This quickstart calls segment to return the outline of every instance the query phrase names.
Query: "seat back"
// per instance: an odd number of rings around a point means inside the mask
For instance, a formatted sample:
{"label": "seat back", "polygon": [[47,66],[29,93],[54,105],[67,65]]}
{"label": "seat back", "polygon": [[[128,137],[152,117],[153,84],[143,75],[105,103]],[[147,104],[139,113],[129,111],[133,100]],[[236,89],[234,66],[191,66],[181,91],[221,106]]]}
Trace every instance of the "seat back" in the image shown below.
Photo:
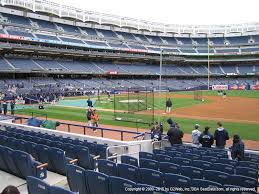
{"label": "seat back", "polygon": [[239,175],[250,177],[256,179],[258,179],[258,171],[255,169],[244,167],[236,167],[236,174]]}
{"label": "seat back", "polygon": [[162,173],[168,173],[179,174],[180,172],[180,165],[175,164],[167,162],[160,162],[159,164],[159,168]]}
{"label": "seat back", "polygon": [[74,145],[70,143],[65,143],[63,144],[66,157],[68,157],[74,159],[77,157],[76,154],[75,149],[76,149]]}
{"label": "seat back", "polygon": [[166,155],[160,154],[155,154],[155,157],[157,161],[162,162],[171,162],[172,161],[172,157]]}
{"label": "seat back", "polygon": [[14,159],[16,166],[17,167],[19,171],[20,177],[25,178],[28,176],[35,176],[36,178],[36,169],[34,167],[31,156],[27,153],[22,151],[19,151],[17,150],[13,152]]}
{"label": "seat back", "polygon": [[160,169],[159,168],[159,164],[156,160],[146,159],[142,158],[144,159],[139,159],[139,167],[142,168],[146,168],[156,170]]}
{"label": "seat back", "polygon": [[89,149],[87,147],[83,146],[76,146],[76,152],[78,161],[78,165],[83,168],[92,170],[95,169],[94,161],[93,160],[91,156],[90,157]]}
{"label": "seat back", "polygon": [[45,182],[40,179],[39,179],[35,177],[30,176],[28,177],[27,178],[27,184],[28,194],[49,194],[50,190],[50,186]]}
{"label": "seat back", "polygon": [[252,168],[258,170],[259,165],[258,164],[258,163],[251,162],[247,161],[239,161],[238,164],[239,167],[245,167]]}
{"label": "seat back", "polygon": [[49,147],[45,145],[39,144],[38,143],[35,147],[37,154],[38,158],[37,160],[42,163],[48,163],[48,170],[53,171],[55,170],[52,164],[49,154]]}
{"label": "seat back", "polygon": [[158,154],[166,155],[167,153],[167,151],[165,150],[158,149],[154,149],[153,152],[155,155]]}
{"label": "seat back", "polygon": [[2,148],[5,150],[3,150],[4,152],[4,156],[5,164],[7,165],[8,171],[8,172],[17,176],[21,176],[20,175],[19,171],[14,161],[14,155],[13,157],[14,150],[10,148],[6,147]]}
{"label": "seat back", "polygon": [[176,157],[172,158],[172,163],[174,163],[180,165],[191,166],[192,164],[192,160],[185,158],[179,157]]}
{"label": "seat back", "polygon": [[153,160],[154,158],[154,154],[147,152],[139,152],[139,159],[148,159]]}
{"label": "seat back", "polygon": [[86,185],[88,189],[90,194],[109,194],[109,177],[106,175],[102,173],[94,171],[89,170],[87,171],[86,172]]}
{"label": "seat back", "polygon": [[240,175],[230,175],[228,180],[228,184],[232,185],[241,186],[239,187],[253,188],[257,189],[258,185],[258,181],[259,180],[248,177]]}
{"label": "seat back", "polygon": [[97,155],[100,155],[100,159],[106,159],[106,150],[108,146],[107,145],[97,144],[96,148],[97,150]]}
{"label": "seat back", "polygon": [[203,177],[203,170],[199,168],[190,166],[182,166],[180,169],[180,173],[183,175],[188,177],[192,179],[202,179]]}
{"label": "seat back", "polygon": [[6,164],[4,157],[4,146],[1,146],[0,144],[0,170],[2,170],[8,172],[9,170],[7,165]]}
{"label": "seat back", "polygon": [[224,172],[212,170],[205,170],[204,172],[204,176],[206,180],[208,180],[212,181],[217,182],[223,185],[227,183],[229,178],[229,174],[228,174]]}
{"label": "seat back", "polygon": [[211,168],[212,164],[213,163],[201,160],[193,160],[193,163],[192,163],[194,167],[195,167],[205,170],[209,170]]}
{"label": "seat back", "polygon": [[[219,188],[223,186],[219,183],[207,180],[199,179],[193,179],[191,182],[192,187],[195,187],[200,188],[198,187],[207,188]],[[210,193],[212,192],[207,192]]]}
{"label": "seat back", "polygon": [[151,170],[153,169],[140,168],[139,171],[139,182],[145,184],[151,185],[153,186],[162,187],[163,183],[163,173],[159,172],[161,171]]}
{"label": "seat back", "polygon": [[56,172],[62,175],[65,175],[66,173],[66,168],[67,160],[66,162],[65,152],[62,150],[58,148],[49,148],[49,153],[48,153],[50,161],[51,161],[53,168],[55,171]]}
{"label": "seat back", "polygon": [[138,167],[138,160],[135,158],[130,156],[124,155],[122,155],[121,158],[121,163],[123,163],[131,165]]}
{"label": "seat back", "polygon": [[98,164],[98,168],[99,172],[103,173],[109,176],[117,176],[117,167],[116,163],[109,160],[101,159],[97,161]]}
{"label": "seat back", "polygon": [[130,191],[127,189],[131,188],[135,188],[136,187],[136,183],[132,182],[132,181],[122,178],[118,177],[114,177],[112,175],[109,179],[110,185],[110,193],[115,194],[136,194],[136,192],[134,191]]}
{"label": "seat back", "polygon": [[234,174],[234,168],[235,170],[234,166],[228,165],[229,164],[214,163],[211,167],[212,171],[213,170],[224,172],[230,174]]}
{"label": "seat back", "polygon": [[26,152],[32,155],[33,158],[38,161],[39,160],[38,157],[36,148],[37,144],[31,141],[26,141],[26,145],[25,143],[26,148]]}
{"label": "seat back", "polygon": [[123,178],[136,182],[138,182],[139,176],[139,171],[138,167],[133,166],[128,164],[123,164],[123,163],[121,164],[117,164],[118,174],[119,177]]}
{"label": "seat back", "polygon": [[181,175],[173,174],[169,173],[165,173],[164,176],[165,183],[165,187],[171,188],[169,187],[189,188],[190,186],[190,181],[191,179],[185,176]]}
{"label": "seat back", "polygon": [[227,164],[235,167],[237,165],[237,161],[236,160],[232,160],[224,158],[220,158],[218,159],[217,159],[216,163],[218,163]]}
{"label": "seat back", "polygon": [[85,185],[86,181],[85,174],[85,170],[79,166],[73,165],[68,164],[66,167],[66,174],[69,187],[71,191],[75,192],[79,192],[81,194],[88,194],[87,189],[87,187]]}

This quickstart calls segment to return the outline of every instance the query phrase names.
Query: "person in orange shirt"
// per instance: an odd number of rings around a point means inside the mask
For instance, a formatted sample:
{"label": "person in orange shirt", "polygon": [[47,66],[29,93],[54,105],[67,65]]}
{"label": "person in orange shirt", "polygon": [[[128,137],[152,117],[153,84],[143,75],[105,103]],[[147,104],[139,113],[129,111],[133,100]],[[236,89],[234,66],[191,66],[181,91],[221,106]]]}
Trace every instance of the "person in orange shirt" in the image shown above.
{"label": "person in orange shirt", "polygon": [[[97,109],[94,109],[91,117],[92,121],[92,126],[94,127],[98,127],[99,116],[96,110]],[[98,130],[94,129],[94,133],[95,132]]]}

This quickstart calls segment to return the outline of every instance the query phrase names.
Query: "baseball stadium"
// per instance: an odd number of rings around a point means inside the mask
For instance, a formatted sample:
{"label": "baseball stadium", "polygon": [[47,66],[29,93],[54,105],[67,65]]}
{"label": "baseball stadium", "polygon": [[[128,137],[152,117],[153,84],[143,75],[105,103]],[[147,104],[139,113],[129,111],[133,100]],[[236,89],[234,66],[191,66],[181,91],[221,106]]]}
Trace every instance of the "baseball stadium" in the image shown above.
{"label": "baseball stadium", "polygon": [[1,194],[162,194],[185,193],[259,193],[259,23],[249,23],[222,25],[192,25],[168,24],[97,12],[48,0],[0,0],[0,190]]}

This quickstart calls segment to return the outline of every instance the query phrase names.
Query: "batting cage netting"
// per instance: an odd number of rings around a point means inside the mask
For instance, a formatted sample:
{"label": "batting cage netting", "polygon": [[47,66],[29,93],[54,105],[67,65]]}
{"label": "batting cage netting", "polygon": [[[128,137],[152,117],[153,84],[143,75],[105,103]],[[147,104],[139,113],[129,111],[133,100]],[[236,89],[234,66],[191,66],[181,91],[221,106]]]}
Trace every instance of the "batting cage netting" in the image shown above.
{"label": "batting cage netting", "polygon": [[123,121],[139,123],[145,124],[149,124],[149,125],[154,123],[154,93],[153,89],[143,88],[126,88],[128,89],[120,90],[115,90],[114,93],[114,119],[117,121]]}

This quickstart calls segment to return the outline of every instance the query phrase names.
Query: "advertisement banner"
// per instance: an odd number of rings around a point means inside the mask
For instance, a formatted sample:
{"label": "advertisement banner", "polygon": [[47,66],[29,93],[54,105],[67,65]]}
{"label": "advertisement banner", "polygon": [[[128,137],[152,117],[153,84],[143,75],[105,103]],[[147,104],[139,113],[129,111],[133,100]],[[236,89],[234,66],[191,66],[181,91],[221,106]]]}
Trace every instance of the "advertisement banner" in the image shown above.
{"label": "advertisement banner", "polygon": [[259,90],[259,84],[255,85],[252,85],[251,88],[253,90]]}
{"label": "advertisement banner", "polygon": [[242,84],[238,86],[238,89],[241,90],[247,90],[247,88],[248,90],[247,85]]}
{"label": "advertisement banner", "polygon": [[227,89],[232,90],[238,90],[239,88],[239,86],[237,84],[233,84],[228,86],[230,87]]}
{"label": "advertisement banner", "polygon": [[228,90],[228,85],[212,85],[212,90]]}

